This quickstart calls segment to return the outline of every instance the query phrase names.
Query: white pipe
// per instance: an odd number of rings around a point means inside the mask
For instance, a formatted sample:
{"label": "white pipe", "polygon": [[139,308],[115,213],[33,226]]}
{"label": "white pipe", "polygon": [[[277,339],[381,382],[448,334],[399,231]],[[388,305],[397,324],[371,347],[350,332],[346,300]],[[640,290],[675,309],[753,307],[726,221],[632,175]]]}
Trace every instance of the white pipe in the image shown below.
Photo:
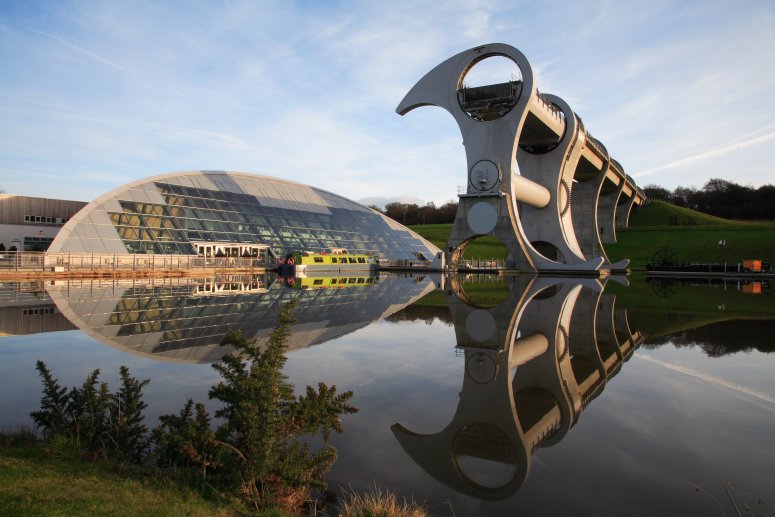
{"label": "white pipe", "polygon": [[547,206],[551,199],[551,195],[548,189],[537,183],[520,175],[512,174],[511,182],[512,184],[512,190],[517,201],[525,203],[537,208],[543,208]]}

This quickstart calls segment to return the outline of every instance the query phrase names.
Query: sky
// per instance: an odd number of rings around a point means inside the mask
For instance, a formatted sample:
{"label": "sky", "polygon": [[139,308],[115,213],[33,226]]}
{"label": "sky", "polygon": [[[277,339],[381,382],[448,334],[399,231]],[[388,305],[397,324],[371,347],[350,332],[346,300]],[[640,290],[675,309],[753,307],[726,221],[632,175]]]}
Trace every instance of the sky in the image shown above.
{"label": "sky", "polygon": [[128,182],[161,173],[204,169],[240,171],[285,178],[328,190],[368,204],[401,201],[439,204],[456,199],[457,187],[466,183],[466,160],[461,136],[452,116],[437,107],[422,107],[401,118],[394,110],[405,94],[427,72],[450,56],[485,43],[506,43],[519,49],[532,64],[538,90],[563,97],[638,185],[701,187],[711,177],[757,187],[775,181],[775,4],[772,0],[706,1],[458,1],[202,1],[0,0],[0,189],[12,194],[88,201]]}

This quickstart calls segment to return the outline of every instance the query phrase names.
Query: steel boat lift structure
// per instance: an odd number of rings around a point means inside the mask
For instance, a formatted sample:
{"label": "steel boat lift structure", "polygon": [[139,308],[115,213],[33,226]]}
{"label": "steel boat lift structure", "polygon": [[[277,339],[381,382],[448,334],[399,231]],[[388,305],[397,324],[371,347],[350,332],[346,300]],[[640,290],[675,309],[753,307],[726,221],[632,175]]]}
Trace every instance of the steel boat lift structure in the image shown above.
{"label": "steel boat lift structure", "polygon": [[[401,116],[421,106],[438,106],[449,112],[458,123],[466,153],[468,177],[465,193],[460,194],[457,213],[444,253],[446,264],[451,270],[460,261],[467,246],[478,237],[487,235],[497,238],[507,247],[511,264],[520,271],[568,273],[600,273],[626,270],[629,260],[611,263],[604,250],[603,242],[616,242],[616,228],[626,226],[633,206],[642,204],[646,197],[618,162],[611,157],[604,145],[587,132],[581,120],[560,97],[538,93],[530,63],[520,51],[506,44],[494,43],[467,50],[448,59],[426,74],[407,94],[396,109]],[[517,64],[522,80],[471,88],[465,86],[466,75],[478,63],[493,56],[505,57]]]}

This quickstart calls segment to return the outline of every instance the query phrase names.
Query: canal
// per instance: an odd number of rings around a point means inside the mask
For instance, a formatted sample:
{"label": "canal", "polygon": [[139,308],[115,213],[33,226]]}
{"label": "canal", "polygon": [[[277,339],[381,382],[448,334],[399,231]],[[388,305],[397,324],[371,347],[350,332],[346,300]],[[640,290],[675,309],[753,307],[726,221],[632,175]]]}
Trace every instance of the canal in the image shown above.
{"label": "canal", "polygon": [[274,276],[104,281],[33,282],[0,286],[0,430],[33,425],[29,413],[39,407],[41,392],[34,361],[42,359],[64,386],[77,385],[95,368],[115,387],[120,365],[128,365],[133,376],[151,381],[145,390],[147,424],[152,427],[159,415],[177,412],[189,397],[206,403],[208,389],[220,379],[210,365],[228,351],[217,345],[228,329],[239,329],[263,346],[284,302],[297,301],[285,372],[298,391],[322,381],[353,392],[358,414],[344,416],[344,434],[333,437],[340,456],[327,478],[331,489],[367,491],[375,485],[423,503],[439,515],[556,515],[560,514],[631,515],[725,515],[747,504],[758,513],[775,509],[775,295],[766,282],[692,280],[672,282],[620,277],[597,279],[477,275],[453,277],[420,274],[287,279]]}

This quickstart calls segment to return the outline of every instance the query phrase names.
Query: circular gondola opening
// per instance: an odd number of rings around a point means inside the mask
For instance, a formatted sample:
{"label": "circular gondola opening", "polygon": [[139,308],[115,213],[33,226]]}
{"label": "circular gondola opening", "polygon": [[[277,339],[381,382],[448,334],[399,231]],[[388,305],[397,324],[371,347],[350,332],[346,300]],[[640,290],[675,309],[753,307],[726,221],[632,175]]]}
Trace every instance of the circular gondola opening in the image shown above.
{"label": "circular gondola opening", "polygon": [[488,55],[474,62],[462,75],[459,81],[457,90],[459,103],[462,109],[475,120],[482,121],[496,120],[504,116],[516,105],[522,90],[523,79],[521,71],[516,63],[511,58],[501,55]]}

